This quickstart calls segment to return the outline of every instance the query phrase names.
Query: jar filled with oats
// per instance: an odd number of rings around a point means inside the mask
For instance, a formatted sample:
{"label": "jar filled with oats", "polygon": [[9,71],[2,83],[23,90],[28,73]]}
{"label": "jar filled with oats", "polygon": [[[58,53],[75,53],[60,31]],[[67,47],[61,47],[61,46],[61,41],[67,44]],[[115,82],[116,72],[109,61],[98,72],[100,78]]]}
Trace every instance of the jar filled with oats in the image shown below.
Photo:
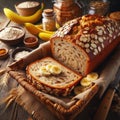
{"label": "jar filled with oats", "polygon": [[44,31],[45,30],[54,31],[56,30],[56,24],[55,15],[53,9],[44,9],[42,16],[43,16],[42,22],[43,26]]}
{"label": "jar filled with oats", "polygon": [[88,14],[97,14],[103,16],[107,15],[109,11],[109,1],[105,0],[92,0],[89,5]]}
{"label": "jar filled with oats", "polygon": [[61,26],[66,22],[75,18],[79,17],[83,15],[82,5],[80,1],[79,3],[78,0],[54,0],[53,9],[56,15],[56,19],[57,23]]}

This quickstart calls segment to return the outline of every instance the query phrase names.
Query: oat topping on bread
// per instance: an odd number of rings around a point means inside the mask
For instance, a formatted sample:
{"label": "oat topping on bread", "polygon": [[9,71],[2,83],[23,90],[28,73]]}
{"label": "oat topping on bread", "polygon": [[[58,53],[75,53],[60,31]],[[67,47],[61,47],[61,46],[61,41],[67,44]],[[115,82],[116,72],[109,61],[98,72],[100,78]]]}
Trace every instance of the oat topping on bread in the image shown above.
{"label": "oat topping on bread", "polygon": [[118,39],[117,39],[120,35],[120,27],[117,22],[114,21],[109,18],[101,16],[95,15],[86,15],[73,20],[72,20],[64,24],[55,34],[51,39],[51,47],[54,58],[63,63],[63,64],[80,73],[82,73],[82,75],[85,75],[90,72],[98,66],[107,56],[112,50],[116,47],[120,40]]}

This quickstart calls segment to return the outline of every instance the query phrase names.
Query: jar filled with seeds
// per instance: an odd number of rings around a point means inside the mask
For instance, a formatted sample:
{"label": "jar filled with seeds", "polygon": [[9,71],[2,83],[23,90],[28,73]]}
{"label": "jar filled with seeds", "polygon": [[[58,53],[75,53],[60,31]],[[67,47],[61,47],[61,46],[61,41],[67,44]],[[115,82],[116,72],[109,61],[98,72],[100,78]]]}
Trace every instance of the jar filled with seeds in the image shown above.
{"label": "jar filled with seeds", "polygon": [[77,17],[82,16],[83,12],[82,8],[82,4],[79,2],[77,1],[79,0],[54,0],[53,9],[56,15],[56,19],[57,23],[61,26],[66,22]]}
{"label": "jar filled with seeds", "polygon": [[97,14],[103,16],[107,15],[109,11],[109,1],[105,0],[92,0],[89,5],[88,12],[88,14]]}
{"label": "jar filled with seeds", "polygon": [[56,30],[56,24],[55,15],[53,9],[45,9],[43,12],[42,16],[43,16],[42,22],[43,26],[44,31],[45,30],[54,31]]}

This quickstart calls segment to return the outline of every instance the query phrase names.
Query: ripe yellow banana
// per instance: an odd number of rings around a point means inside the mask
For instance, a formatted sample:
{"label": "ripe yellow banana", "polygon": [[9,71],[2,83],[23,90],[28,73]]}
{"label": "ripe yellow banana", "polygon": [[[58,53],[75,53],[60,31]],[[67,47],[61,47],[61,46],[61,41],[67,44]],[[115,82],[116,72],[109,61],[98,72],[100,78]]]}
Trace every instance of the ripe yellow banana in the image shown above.
{"label": "ripe yellow banana", "polygon": [[81,85],[85,87],[89,86],[89,84],[90,86],[92,82],[90,81],[88,81],[87,77],[86,77],[82,78],[82,80],[80,82]]}
{"label": "ripe yellow banana", "polygon": [[[34,25],[37,27],[43,29],[43,25],[41,24],[37,25]],[[61,27],[56,21],[56,29],[59,29]]]}
{"label": "ripe yellow banana", "polygon": [[36,27],[34,27],[36,26],[31,23],[25,23],[24,25],[27,30],[32,34],[34,35],[38,35],[40,31],[40,29],[39,29]]}
{"label": "ripe yellow banana", "polygon": [[31,23],[25,23],[24,25],[25,27],[31,34],[36,35],[37,35],[41,32],[50,33],[48,34],[53,34],[55,32],[43,30],[42,28],[42,24],[39,25],[35,25]]}
{"label": "ripe yellow banana", "polygon": [[42,40],[46,41],[50,40],[50,39],[53,35],[55,33],[51,33],[41,32],[38,34],[38,37]]}
{"label": "ripe yellow banana", "polygon": [[56,28],[59,29],[60,27],[60,26],[56,21]]}
{"label": "ripe yellow banana", "polygon": [[99,76],[98,75],[96,72],[91,72],[93,73],[89,73],[85,78],[84,76],[80,82],[81,85],[87,87],[85,86],[89,86],[93,81],[97,80]]}
{"label": "ripe yellow banana", "polygon": [[41,24],[39,24],[34,26],[38,27],[36,28],[43,29],[43,25]]}
{"label": "ripe yellow banana", "polygon": [[93,73],[89,73],[87,76],[87,79],[92,82],[93,81],[98,79],[98,74],[95,72],[91,72]]}
{"label": "ripe yellow banana", "polygon": [[41,7],[37,12],[30,16],[23,16],[19,15],[13,11],[7,8],[4,8],[4,13],[6,16],[8,18],[12,21],[18,23],[19,24],[23,24],[27,22],[31,23],[35,23],[39,21],[42,15],[42,12],[44,8],[44,3],[41,3]]}
{"label": "ripe yellow banana", "polygon": [[77,96],[78,94],[83,92],[84,90],[85,92],[86,87],[81,86],[79,85],[80,86],[75,86],[74,91],[74,92]]}

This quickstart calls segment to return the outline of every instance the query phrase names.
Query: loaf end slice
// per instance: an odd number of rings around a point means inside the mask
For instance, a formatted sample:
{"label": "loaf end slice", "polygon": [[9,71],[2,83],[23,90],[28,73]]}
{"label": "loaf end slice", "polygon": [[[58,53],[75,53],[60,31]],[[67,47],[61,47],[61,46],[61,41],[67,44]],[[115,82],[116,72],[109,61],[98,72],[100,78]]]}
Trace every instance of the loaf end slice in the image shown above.
{"label": "loaf end slice", "polygon": [[[77,83],[79,82],[82,77],[81,75],[74,72],[60,63],[58,62],[54,59],[50,57],[46,57],[46,58],[41,59],[34,62],[28,65],[26,69],[26,74],[28,79],[27,79],[29,83],[33,85],[38,89],[46,93],[47,93],[59,96],[60,95],[65,96],[69,95],[72,90]],[[60,66],[61,72],[61,73],[53,75],[54,74],[45,75],[41,75],[40,72],[41,67],[44,66],[46,67],[48,64],[49,66],[49,64],[58,66],[59,68]]]}

